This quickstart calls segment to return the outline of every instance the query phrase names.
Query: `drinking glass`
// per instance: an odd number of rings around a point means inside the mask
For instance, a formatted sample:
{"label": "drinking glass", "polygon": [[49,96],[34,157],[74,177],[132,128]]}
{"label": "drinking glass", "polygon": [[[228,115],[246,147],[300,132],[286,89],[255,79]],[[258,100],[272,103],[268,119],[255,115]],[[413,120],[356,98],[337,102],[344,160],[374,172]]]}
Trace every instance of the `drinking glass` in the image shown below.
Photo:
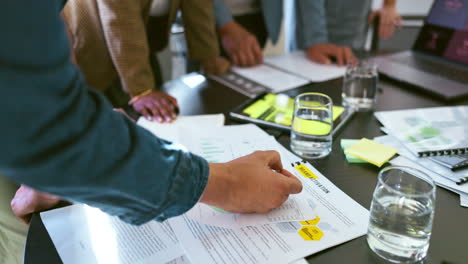
{"label": "drinking glass", "polygon": [[429,246],[433,220],[435,203],[435,186],[433,180],[426,174],[418,170],[407,167],[387,167],[380,172],[378,178],[378,182],[373,195],[370,213],[370,222],[368,228],[367,240],[370,247],[377,255],[389,261],[397,263],[410,263],[422,260],[426,257]]}
{"label": "drinking glass", "polygon": [[366,61],[350,63],[347,67],[343,83],[342,96],[343,106],[352,108],[356,111],[369,111],[374,109],[376,103],[378,79],[378,73],[376,65],[374,63]]}
{"label": "drinking glass", "polygon": [[318,93],[306,93],[298,95],[295,99],[295,101],[291,131],[291,149],[300,156],[307,159],[313,159],[327,156],[331,152],[333,123],[332,108],[333,104],[331,98],[324,94]]}

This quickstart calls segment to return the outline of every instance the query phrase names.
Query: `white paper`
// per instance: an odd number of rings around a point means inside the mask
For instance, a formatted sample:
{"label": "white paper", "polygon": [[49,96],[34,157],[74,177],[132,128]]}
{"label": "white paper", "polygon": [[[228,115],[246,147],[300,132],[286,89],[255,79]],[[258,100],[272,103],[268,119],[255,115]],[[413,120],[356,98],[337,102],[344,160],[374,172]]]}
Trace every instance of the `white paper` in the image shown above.
{"label": "white paper", "polygon": [[460,198],[461,206],[464,207],[468,207],[468,194],[460,194]]}
{"label": "white paper", "polygon": [[468,106],[456,106],[452,107],[443,107],[425,108],[390,111],[378,112],[374,114],[380,122],[385,126],[389,133],[394,136],[410,150],[414,153],[438,150],[444,150],[456,148],[464,148],[468,147]]}
{"label": "white paper", "polygon": [[301,51],[294,52],[283,55],[268,57],[264,59],[266,64],[271,65],[277,68],[304,78],[313,82],[321,82],[342,77],[346,71],[346,67],[342,67],[335,65],[325,65],[316,63],[306,58],[305,52]]}
{"label": "white paper", "polygon": [[271,89],[272,92],[275,93],[299,87],[310,82],[308,80],[282,71],[274,68],[267,65],[260,65],[247,68],[232,67],[231,70],[236,73],[248,79]]}
{"label": "white paper", "polygon": [[[314,208],[315,214],[315,221],[311,221],[307,224],[299,222],[286,222],[256,226],[249,226],[238,228],[226,228],[217,226],[202,224],[191,219],[186,215],[174,218],[170,220],[171,225],[193,263],[286,263],[292,262],[309,255],[361,236],[366,233],[369,219],[369,212],[350,198],[335,186],[309,164],[306,165],[316,175],[317,179],[304,178],[297,170],[291,170],[303,183],[305,192],[314,197],[308,201]],[[289,159],[290,155],[284,153],[285,158],[290,162],[299,162],[298,157],[294,160]],[[304,239],[300,233],[309,239]]]}
{"label": "white paper", "polygon": [[[270,136],[254,125],[227,126],[216,128],[192,130],[190,137],[185,137],[179,142],[192,152],[199,155],[210,162],[226,162],[252,153],[258,150],[275,150],[279,151],[279,144]],[[306,220],[314,217],[314,210],[307,201],[312,198],[305,193],[294,195],[290,195],[288,200],[281,206],[266,214],[240,214],[227,212],[202,204],[198,204],[186,213],[190,219],[201,223],[219,226],[230,227],[238,227],[250,225],[259,225],[269,223],[293,221]],[[289,163],[283,163],[285,167]]]}
{"label": "white paper", "polygon": [[60,257],[64,264],[99,264],[116,263],[123,264],[164,263],[181,257],[184,253],[168,222],[160,223],[153,221],[137,227],[124,223],[116,217],[109,216],[98,209],[82,205],[71,206],[41,213],[42,220],[55,246]]}
{"label": "white paper", "polygon": [[199,127],[219,127],[224,125],[225,118],[223,114],[214,114],[212,115],[205,115],[185,116],[181,116],[176,119],[173,123],[158,123],[154,121],[150,121],[143,117],[140,117],[137,124],[144,128],[148,130],[155,135],[166,140],[173,142],[178,142],[178,131],[181,126],[188,129]]}

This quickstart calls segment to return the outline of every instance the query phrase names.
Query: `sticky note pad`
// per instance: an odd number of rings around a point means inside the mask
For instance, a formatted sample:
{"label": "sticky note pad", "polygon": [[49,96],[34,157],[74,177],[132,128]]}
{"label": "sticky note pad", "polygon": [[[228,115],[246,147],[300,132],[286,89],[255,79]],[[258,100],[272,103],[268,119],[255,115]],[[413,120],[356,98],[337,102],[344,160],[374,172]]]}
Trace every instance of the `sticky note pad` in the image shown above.
{"label": "sticky note pad", "polygon": [[384,164],[395,155],[398,151],[397,149],[390,147],[384,145],[368,139],[364,138],[357,143],[353,145],[345,150],[345,154],[347,154],[359,158],[377,166],[380,167]]}
{"label": "sticky note pad", "polygon": [[[361,140],[355,139],[341,139],[340,144],[340,145],[343,151],[355,144]],[[350,155],[345,154],[346,160],[350,163],[368,163],[368,162]]]}

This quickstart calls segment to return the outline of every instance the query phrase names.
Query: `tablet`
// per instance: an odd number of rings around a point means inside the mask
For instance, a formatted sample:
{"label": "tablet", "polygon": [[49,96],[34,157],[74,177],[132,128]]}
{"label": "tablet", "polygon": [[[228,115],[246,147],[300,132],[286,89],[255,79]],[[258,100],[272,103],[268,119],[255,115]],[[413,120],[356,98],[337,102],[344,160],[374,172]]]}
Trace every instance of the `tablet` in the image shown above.
{"label": "tablet", "polygon": [[[229,115],[232,119],[243,122],[251,122],[261,126],[274,128],[286,131],[290,131],[291,127],[292,119],[294,108],[294,99],[284,94],[280,94],[264,93],[253,99],[251,99],[242,104],[229,113]],[[353,115],[354,111],[351,109],[340,106],[333,106],[333,128],[332,135],[335,135]]]}

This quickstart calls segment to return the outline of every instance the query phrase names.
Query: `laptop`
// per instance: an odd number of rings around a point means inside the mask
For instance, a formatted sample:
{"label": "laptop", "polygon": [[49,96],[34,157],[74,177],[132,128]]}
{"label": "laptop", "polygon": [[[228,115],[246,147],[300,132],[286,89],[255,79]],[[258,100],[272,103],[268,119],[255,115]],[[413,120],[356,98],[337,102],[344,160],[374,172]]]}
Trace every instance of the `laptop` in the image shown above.
{"label": "laptop", "polygon": [[468,0],[435,0],[422,28],[411,50],[397,53],[387,56],[383,56],[375,58],[375,62],[377,63],[381,74],[395,80],[403,82],[448,101],[468,96]]}

